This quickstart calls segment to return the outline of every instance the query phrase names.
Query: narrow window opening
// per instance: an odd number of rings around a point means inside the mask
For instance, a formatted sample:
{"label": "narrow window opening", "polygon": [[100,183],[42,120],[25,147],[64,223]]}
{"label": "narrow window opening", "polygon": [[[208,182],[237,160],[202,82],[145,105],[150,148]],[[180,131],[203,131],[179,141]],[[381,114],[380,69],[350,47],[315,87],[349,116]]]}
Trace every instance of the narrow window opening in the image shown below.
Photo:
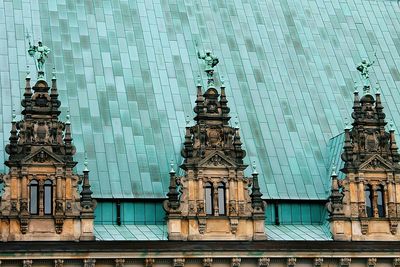
{"label": "narrow window opening", "polygon": [[367,217],[373,217],[373,204],[372,206],[373,200],[373,196],[372,192],[371,187],[370,185],[367,185],[365,189],[365,199],[366,213]]}
{"label": "narrow window opening", "polygon": [[211,183],[207,182],[205,186],[205,206],[206,214],[209,215],[213,215],[213,188]]}
{"label": "narrow window opening", "polygon": [[52,202],[53,204],[52,197],[52,184],[51,180],[46,180],[44,184],[44,197],[43,201],[44,209],[44,214],[47,215],[51,215],[52,213]]}
{"label": "narrow window opening", "polygon": [[221,182],[221,183],[218,184],[218,210],[219,215],[226,215],[226,210],[225,191],[225,184]]}
{"label": "narrow window opening", "polygon": [[29,206],[30,214],[37,215],[39,211],[38,204],[39,206],[39,198],[38,181],[36,180],[32,180],[29,185],[30,191],[30,204]]}
{"label": "narrow window opening", "polygon": [[385,212],[384,199],[383,195],[384,189],[383,191],[383,186],[379,186],[377,190],[377,200],[378,214],[380,218],[385,217]]}

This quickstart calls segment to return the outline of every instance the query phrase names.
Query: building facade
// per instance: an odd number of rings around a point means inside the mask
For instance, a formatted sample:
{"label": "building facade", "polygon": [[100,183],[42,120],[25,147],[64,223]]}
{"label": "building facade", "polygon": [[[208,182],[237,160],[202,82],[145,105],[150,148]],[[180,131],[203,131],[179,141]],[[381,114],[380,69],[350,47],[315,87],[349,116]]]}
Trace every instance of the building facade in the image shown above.
{"label": "building facade", "polygon": [[[1,52],[0,78],[2,107],[1,160],[5,162],[1,176],[0,233],[0,265],[5,266],[262,266],[400,266],[400,183],[396,125],[400,117],[398,109],[400,46],[397,30],[400,26],[400,7],[393,1],[279,1],[82,1],[0,2],[1,26],[5,33],[0,39],[7,52]],[[26,74],[26,64],[32,70]]]}

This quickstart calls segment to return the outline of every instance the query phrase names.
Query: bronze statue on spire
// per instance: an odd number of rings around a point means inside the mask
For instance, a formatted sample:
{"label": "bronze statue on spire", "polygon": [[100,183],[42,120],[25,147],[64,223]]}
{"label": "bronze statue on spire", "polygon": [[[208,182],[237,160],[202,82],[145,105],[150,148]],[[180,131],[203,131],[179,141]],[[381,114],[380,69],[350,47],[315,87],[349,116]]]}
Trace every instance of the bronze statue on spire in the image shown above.
{"label": "bronze statue on spire", "polygon": [[[205,50],[205,54],[200,54],[200,53],[197,49],[197,54],[198,58],[204,60],[206,67],[205,66],[205,71],[207,75],[208,79],[208,86],[214,86],[214,80],[213,78],[214,68],[219,62],[219,60],[209,49]],[[197,42],[196,44],[196,50],[197,48]]]}
{"label": "bronze statue on spire", "polygon": [[[371,85],[370,84],[369,79],[369,69],[375,62],[375,60],[374,60],[371,62],[367,61],[367,59],[363,59],[361,63],[358,64],[356,69],[359,71],[360,71],[362,77],[364,81],[364,85],[367,86]],[[376,59],[376,52],[374,55]]]}
{"label": "bronze statue on spire", "polygon": [[26,38],[27,38],[29,43],[28,54],[35,59],[35,65],[38,72],[38,78],[44,78],[44,65],[49,53],[50,53],[50,49],[46,46],[40,41],[39,40],[38,45],[32,45],[30,39],[30,35],[28,34],[27,33]]}

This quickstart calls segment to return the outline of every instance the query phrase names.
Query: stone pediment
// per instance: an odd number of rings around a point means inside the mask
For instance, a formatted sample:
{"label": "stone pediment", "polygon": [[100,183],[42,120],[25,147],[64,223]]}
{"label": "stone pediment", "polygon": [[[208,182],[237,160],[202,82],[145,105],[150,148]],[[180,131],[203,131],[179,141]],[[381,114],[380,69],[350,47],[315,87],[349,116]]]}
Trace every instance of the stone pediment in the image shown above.
{"label": "stone pediment", "polygon": [[46,163],[64,163],[60,157],[53,153],[42,147],[33,153],[24,158],[22,161],[23,164],[37,163],[41,164]]}
{"label": "stone pediment", "polygon": [[198,163],[198,167],[216,168],[225,167],[235,167],[238,165],[237,164],[226,156],[221,152],[220,151],[216,151],[214,152],[213,152],[208,155]]}
{"label": "stone pediment", "polygon": [[394,166],[393,165],[390,161],[386,160],[379,155],[377,154],[374,155],[370,157],[370,158],[360,165],[359,169],[361,170],[376,171],[390,170],[394,170]]}

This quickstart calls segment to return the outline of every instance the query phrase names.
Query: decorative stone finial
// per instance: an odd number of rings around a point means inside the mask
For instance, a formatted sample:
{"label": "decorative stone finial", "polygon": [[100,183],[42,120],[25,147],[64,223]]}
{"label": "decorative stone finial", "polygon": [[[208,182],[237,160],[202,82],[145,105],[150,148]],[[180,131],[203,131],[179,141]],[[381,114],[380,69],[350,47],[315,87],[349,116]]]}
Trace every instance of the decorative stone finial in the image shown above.
{"label": "decorative stone finial", "polygon": [[69,125],[70,123],[71,125],[70,119],[69,110],[67,110],[66,121],[65,123]]}
{"label": "decorative stone finial", "polygon": [[199,74],[197,77],[197,86],[201,86],[201,77]]}
{"label": "decorative stone finial", "polygon": [[56,74],[54,66],[53,68],[52,75],[52,79],[55,80],[56,78]]}
{"label": "decorative stone finial", "polygon": [[224,86],[224,81],[225,83],[224,76],[221,75],[220,79],[221,85],[222,86]]}
{"label": "decorative stone finial", "polygon": [[30,73],[29,66],[27,66],[26,73],[26,77],[24,78],[28,79],[32,78],[30,77]]}
{"label": "decorative stone finial", "polygon": [[13,109],[12,118],[12,122],[16,122],[16,118],[15,109]]}
{"label": "decorative stone finial", "polygon": [[349,123],[347,116],[344,121],[345,126],[345,130],[351,129],[351,127]]}
{"label": "decorative stone finial", "polygon": [[186,117],[186,127],[190,127],[190,117],[188,114]]}
{"label": "decorative stone finial", "polygon": [[390,120],[389,124],[390,128],[390,131],[395,131],[394,126],[393,120]]}
{"label": "decorative stone finial", "polygon": [[89,171],[88,166],[88,161],[87,152],[85,152],[84,167],[84,172],[88,172]]}
{"label": "decorative stone finial", "polygon": [[336,170],[336,166],[334,163],[332,166],[332,171],[331,176],[334,177],[332,176],[337,176]]}
{"label": "decorative stone finial", "polygon": [[235,126],[234,128],[237,129],[239,129],[239,124],[238,117],[236,114],[234,122]]}
{"label": "decorative stone finial", "polygon": [[354,91],[354,93],[358,93],[358,84],[355,80],[354,82],[354,87],[353,85]]}
{"label": "decorative stone finial", "polygon": [[170,174],[175,174],[174,166],[174,162],[172,159],[170,162],[171,171],[170,169]]}
{"label": "decorative stone finial", "polygon": [[258,174],[257,170],[256,169],[256,163],[254,160],[252,164],[253,173],[251,174]]}
{"label": "decorative stone finial", "polygon": [[380,90],[381,88],[379,82],[376,83],[376,89],[375,87],[376,91],[376,95],[380,95],[381,94]]}

